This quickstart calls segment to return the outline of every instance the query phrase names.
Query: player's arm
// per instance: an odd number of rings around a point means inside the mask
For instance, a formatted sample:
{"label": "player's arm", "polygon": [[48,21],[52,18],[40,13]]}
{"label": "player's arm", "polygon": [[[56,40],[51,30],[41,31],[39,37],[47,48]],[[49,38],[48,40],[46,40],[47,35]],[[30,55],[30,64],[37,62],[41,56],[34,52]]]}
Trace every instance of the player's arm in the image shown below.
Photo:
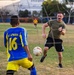
{"label": "player's arm", "polygon": [[32,56],[29,49],[28,45],[24,46],[24,48],[28,55],[28,58],[31,62],[32,60]]}
{"label": "player's arm", "polygon": [[46,38],[46,35],[45,30],[47,26],[48,28],[48,23],[44,23],[46,24],[43,24],[42,29],[42,37],[45,38]]}
{"label": "player's arm", "polygon": [[66,29],[61,27],[60,26],[59,30],[62,35],[65,35],[66,31]]}
{"label": "player's arm", "polygon": [[65,35],[66,31],[66,29],[62,29],[61,34],[64,35]]}

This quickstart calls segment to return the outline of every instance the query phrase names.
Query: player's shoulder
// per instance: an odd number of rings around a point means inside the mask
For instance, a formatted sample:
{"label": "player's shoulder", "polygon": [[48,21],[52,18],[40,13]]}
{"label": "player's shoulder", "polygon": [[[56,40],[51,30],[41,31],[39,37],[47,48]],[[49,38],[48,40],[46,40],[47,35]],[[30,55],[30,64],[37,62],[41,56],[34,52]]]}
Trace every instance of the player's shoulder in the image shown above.
{"label": "player's shoulder", "polygon": [[67,25],[66,24],[63,20],[62,23],[63,25]]}
{"label": "player's shoulder", "polygon": [[22,27],[17,27],[22,30],[26,30],[26,28]]}
{"label": "player's shoulder", "polygon": [[24,31],[27,32],[26,28],[22,27],[18,27],[19,32],[20,31]]}
{"label": "player's shoulder", "polygon": [[50,24],[58,22],[57,21],[55,18],[54,20],[50,20],[49,22]]}
{"label": "player's shoulder", "polygon": [[5,30],[4,33],[8,32],[11,28],[9,28]]}
{"label": "player's shoulder", "polygon": [[55,22],[58,20],[55,19],[53,20],[49,20],[49,22],[52,22],[50,23]]}
{"label": "player's shoulder", "polygon": [[9,28],[4,31],[5,33],[8,32],[12,31],[13,30],[18,31],[16,30],[21,31],[25,31],[27,30],[23,27],[11,27]]}

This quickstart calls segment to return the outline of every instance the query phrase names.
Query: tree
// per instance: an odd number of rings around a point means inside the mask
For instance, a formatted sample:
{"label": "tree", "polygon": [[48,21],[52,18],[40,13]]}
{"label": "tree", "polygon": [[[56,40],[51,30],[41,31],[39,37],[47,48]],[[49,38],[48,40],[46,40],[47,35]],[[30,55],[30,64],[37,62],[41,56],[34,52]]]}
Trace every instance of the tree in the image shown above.
{"label": "tree", "polygon": [[33,11],[32,14],[33,17],[38,17],[38,12],[37,11]]}
{"label": "tree", "polygon": [[70,2],[74,2],[74,0],[67,0]]}
{"label": "tree", "polygon": [[9,15],[10,10],[8,10],[4,8],[3,8],[1,9],[0,10],[0,17],[2,20],[2,22],[6,22],[5,21]]}
{"label": "tree", "polygon": [[63,0],[64,3],[68,4],[68,0]]}
{"label": "tree", "polygon": [[42,9],[43,15],[44,17],[49,16],[56,16],[54,15],[58,12],[62,12],[64,13],[68,12],[64,9],[67,9],[66,5],[64,4],[59,3],[58,1],[54,0],[55,1],[47,2],[49,1],[44,1],[42,5]]}
{"label": "tree", "polygon": [[67,11],[69,16],[68,17],[68,25],[70,22],[70,18],[73,12],[74,12],[73,9],[74,11],[73,4],[74,0],[65,0],[65,4],[70,6],[68,8],[70,9],[65,11]]}
{"label": "tree", "polygon": [[30,13],[31,12],[27,10],[23,11],[20,10],[19,12],[19,16],[22,17],[29,17]]}
{"label": "tree", "polygon": [[32,17],[42,17],[42,11],[35,11],[35,9],[32,13]]}

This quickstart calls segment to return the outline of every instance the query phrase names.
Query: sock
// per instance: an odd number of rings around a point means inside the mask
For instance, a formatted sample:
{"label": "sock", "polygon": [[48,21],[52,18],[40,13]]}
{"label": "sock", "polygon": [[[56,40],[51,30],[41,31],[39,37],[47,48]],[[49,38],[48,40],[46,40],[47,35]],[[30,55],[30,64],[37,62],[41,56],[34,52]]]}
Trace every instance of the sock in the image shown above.
{"label": "sock", "polygon": [[34,67],[30,70],[30,72],[31,70],[30,75],[37,75],[36,68]]}

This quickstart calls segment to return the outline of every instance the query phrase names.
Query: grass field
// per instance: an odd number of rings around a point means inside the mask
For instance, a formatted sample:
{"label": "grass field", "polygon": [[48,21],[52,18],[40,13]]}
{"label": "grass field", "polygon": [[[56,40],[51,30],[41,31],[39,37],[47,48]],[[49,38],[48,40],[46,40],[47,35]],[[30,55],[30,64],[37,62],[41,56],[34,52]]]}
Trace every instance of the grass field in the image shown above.
{"label": "grass field", "polygon": [[[63,41],[64,39],[63,43],[65,51],[63,53],[63,61],[62,61],[64,68],[60,69],[57,67],[58,63],[58,57],[56,52],[54,48],[51,48],[49,52],[48,50],[48,55],[44,62],[42,63],[40,63],[40,60],[41,56],[34,56],[32,52],[32,51],[35,46],[40,46],[43,50],[45,40],[42,38],[41,34],[41,30],[42,24],[38,24],[37,28],[38,29],[34,28],[33,24],[27,23],[29,24],[24,23],[22,24],[20,24],[20,26],[25,27],[27,29],[28,33],[28,41],[30,50],[33,56],[33,60],[37,69],[37,71],[38,75],[74,75],[74,26],[72,25],[67,25],[67,32],[65,36],[62,36]],[[7,61],[6,56],[6,50],[3,44],[3,34],[6,29],[10,27],[10,24],[6,23],[0,23],[0,75],[5,75]],[[20,67],[20,70],[16,73],[14,74],[17,75],[29,75],[29,71]],[[48,33],[49,28],[47,28],[46,32]]]}

